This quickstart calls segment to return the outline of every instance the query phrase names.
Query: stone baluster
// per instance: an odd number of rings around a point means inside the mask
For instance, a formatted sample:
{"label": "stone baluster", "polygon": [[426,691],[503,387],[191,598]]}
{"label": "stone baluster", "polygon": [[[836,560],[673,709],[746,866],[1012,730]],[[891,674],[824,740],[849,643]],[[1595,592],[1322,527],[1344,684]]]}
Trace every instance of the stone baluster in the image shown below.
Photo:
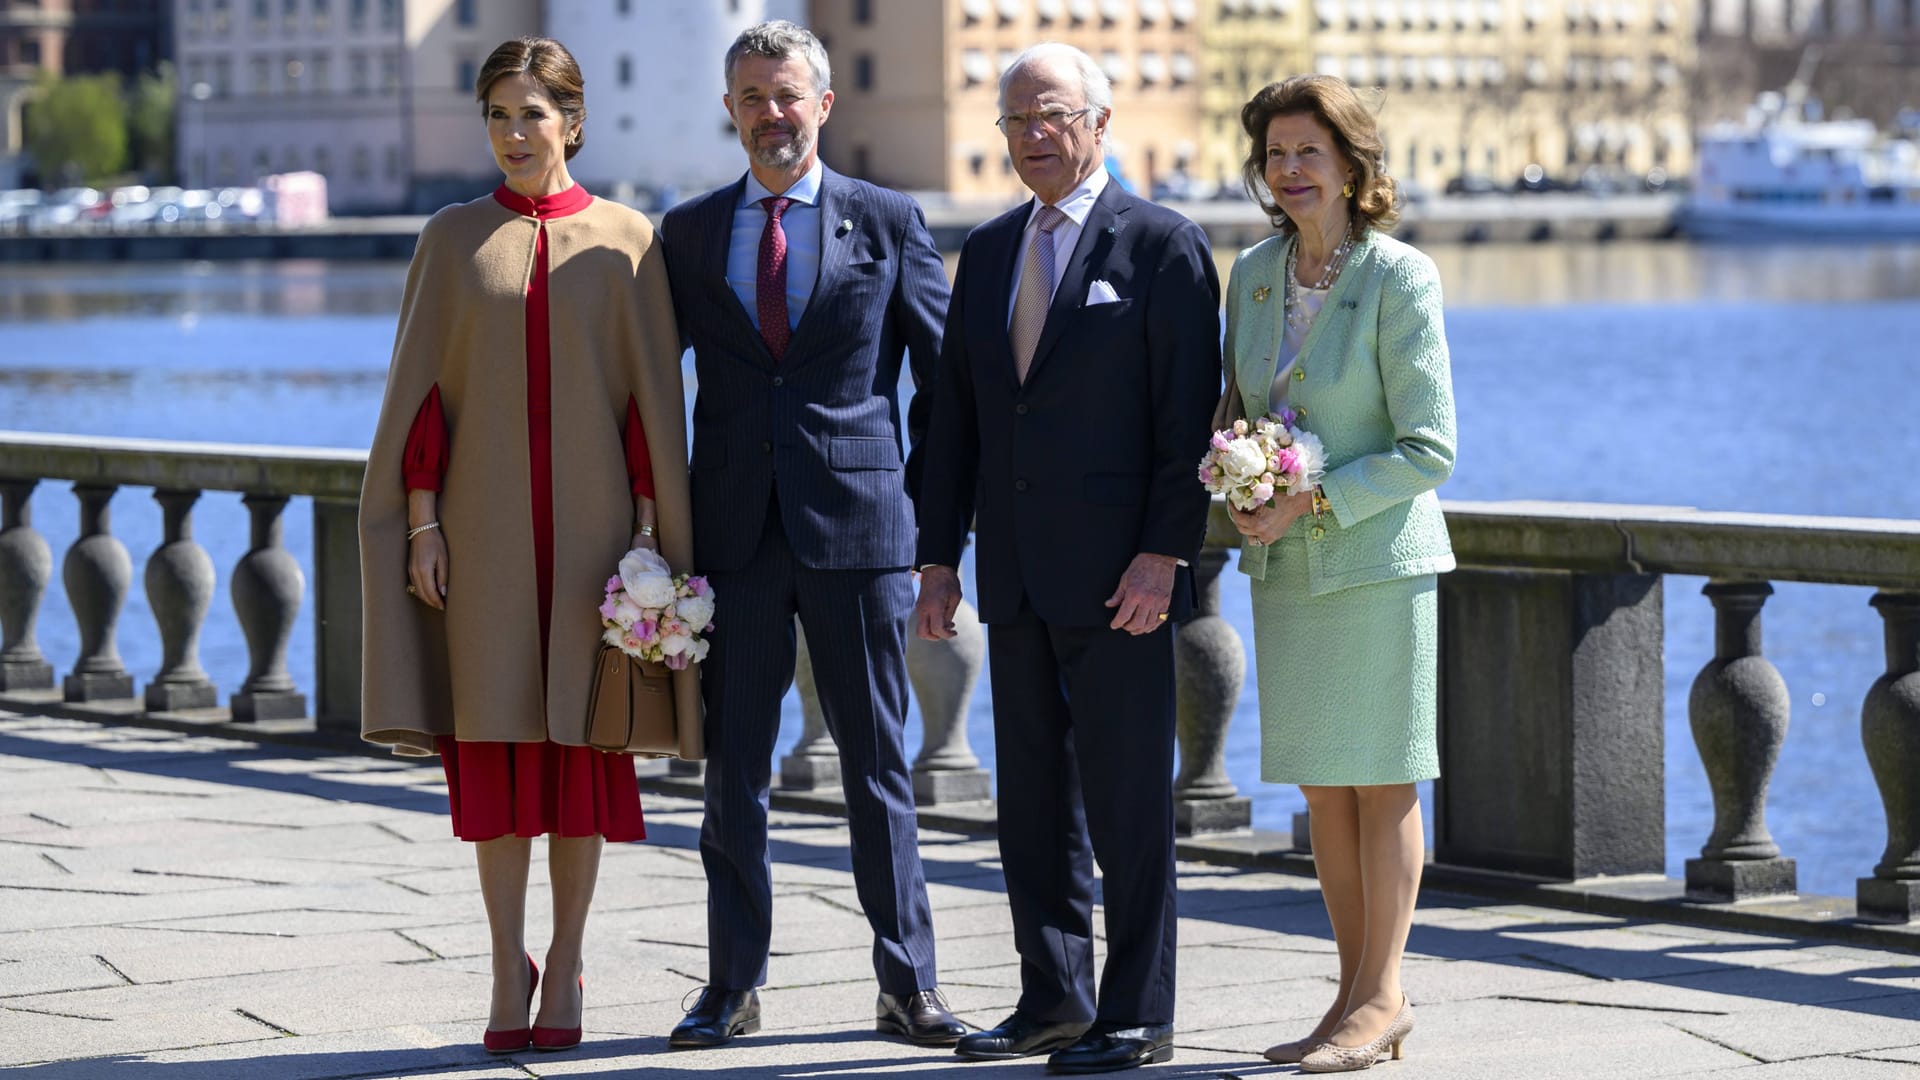
{"label": "stone baluster", "polygon": [[781,762],[781,787],[790,790],[815,791],[840,788],[842,781],[837,747],[828,731],[818,698],[807,640],[796,619],[795,629],[796,643],[795,681],[799,691],[803,722],[802,731],[795,746]]}
{"label": "stone baluster", "polygon": [[1766,582],[1710,582],[1703,590],[1715,607],[1716,654],[1693,681],[1689,709],[1692,732],[1709,780],[1715,809],[1715,827],[1699,858],[1686,862],[1686,891],[1689,898],[1710,901],[1737,901],[1795,893],[1797,880],[1794,859],[1783,858],[1765,823],[1766,792],[1789,722],[1790,700],[1784,679],[1762,652],[1761,608],[1774,589]]}
{"label": "stone baluster", "polygon": [[80,536],[66,554],[63,565],[63,580],[80,634],[81,654],[73,670],[64,680],[63,692],[66,702],[81,702],[132,698],[135,685],[117,653],[116,624],[132,580],[131,560],[126,548],[110,531],[110,502],[117,485],[76,484],[73,490],[80,503]]}
{"label": "stone baluster", "polygon": [[916,805],[929,805],[984,801],[992,798],[991,775],[972,750],[967,735],[968,711],[985,661],[986,641],[975,608],[963,600],[954,614],[955,637],[931,643],[909,632],[905,662],[922,719],[923,745],[911,768]]}
{"label": "stone baluster", "polygon": [[1174,781],[1175,827],[1180,836],[1250,829],[1251,799],[1240,795],[1225,770],[1224,744],[1245,677],[1246,661],[1242,639],[1220,612],[1220,575],[1228,554],[1220,548],[1204,548],[1195,566],[1195,614],[1175,628],[1176,728],[1181,767]]}
{"label": "stone baluster", "polygon": [[1883,617],[1888,670],[1869,689],[1862,708],[1862,739],[1886,812],[1888,844],[1872,876],[1857,880],[1857,913],[1864,920],[1904,923],[1920,918],[1920,593],[1880,592],[1870,601]]}
{"label": "stone baluster", "polygon": [[213,563],[205,550],[193,539],[191,512],[201,493],[196,490],[156,490],[154,496],[164,510],[163,544],[152,553],[145,567],[145,587],[162,642],[163,658],[159,672],[145,689],[146,708],[155,712],[214,707],[217,703],[217,689],[200,665],[198,654],[199,638],[216,584]]}
{"label": "stone baluster", "polygon": [[30,479],[0,479],[0,630],[0,691],[53,688],[53,670],[39,649],[35,633],[39,607],[52,573],[51,550],[45,539],[32,528],[30,497],[38,482]]}
{"label": "stone baluster", "polygon": [[284,547],[282,514],[289,499],[285,495],[247,494],[242,499],[251,516],[251,547],[235,567],[231,582],[232,598],[249,650],[249,673],[241,688],[231,699],[233,720],[243,722],[296,719],[307,717],[307,697],[298,691],[286,667],[286,650],[304,593],[305,579],[299,564]]}

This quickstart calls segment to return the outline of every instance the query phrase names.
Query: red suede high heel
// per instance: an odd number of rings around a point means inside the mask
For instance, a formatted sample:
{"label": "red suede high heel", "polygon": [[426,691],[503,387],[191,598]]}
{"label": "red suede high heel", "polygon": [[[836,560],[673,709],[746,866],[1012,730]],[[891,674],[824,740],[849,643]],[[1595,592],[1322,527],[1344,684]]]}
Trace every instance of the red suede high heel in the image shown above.
{"label": "red suede high heel", "polygon": [[[531,1029],[530,1042],[534,1050],[548,1052],[568,1050],[578,1046],[582,1040],[583,1026],[577,1026],[570,1028],[558,1028],[535,1025]],[[584,991],[584,981],[582,976],[578,981],[583,997]],[[582,1012],[584,1015],[584,1000],[582,1000]]]}
{"label": "red suede high heel", "polygon": [[[533,1029],[527,1028],[504,1030],[489,1029],[483,1033],[483,1048],[491,1054],[506,1054],[525,1049],[533,1042]],[[529,952],[526,956],[531,978],[527,998],[527,1007],[531,1008],[540,973]]]}

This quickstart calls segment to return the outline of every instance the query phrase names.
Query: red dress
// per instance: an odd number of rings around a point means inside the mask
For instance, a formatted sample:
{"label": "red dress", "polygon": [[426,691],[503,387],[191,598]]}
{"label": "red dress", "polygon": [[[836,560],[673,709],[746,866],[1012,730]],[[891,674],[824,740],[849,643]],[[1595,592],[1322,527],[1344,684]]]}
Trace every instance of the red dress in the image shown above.
{"label": "red dress", "polygon": [[[644,839],[645,833],[634,766],[627,756],[553,742],[523,743],[461,741],[442,735],[437,743],[447,778],[454,833],[463,840],[482,841],[509,835],[601,836],[615,842]],[[551,607],[553,564],[553,526],[548,258],[545,229],[536,233],[534,266],[526,300],[526,354],[530,499],[544,674]],[[418,410],[402,454],[406,488],[440,491],[448,457],[450,438],[436,384]],[[591,196],[577,184],[558,194],[531,200],[500,186],[493,197],[509,210],[545,221],[579,212],[591,203]],[[653,497],[651,467],[637,402],[629,396],[623,442],[633,494]]]}

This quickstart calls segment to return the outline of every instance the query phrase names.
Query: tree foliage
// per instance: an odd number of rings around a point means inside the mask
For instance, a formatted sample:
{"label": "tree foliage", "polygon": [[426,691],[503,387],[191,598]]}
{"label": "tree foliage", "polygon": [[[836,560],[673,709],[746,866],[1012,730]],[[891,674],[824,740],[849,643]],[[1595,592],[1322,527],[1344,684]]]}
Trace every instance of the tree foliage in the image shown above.
{"label": "tree foliage", "polygon": [[130,149],[134,166],[152,182],[165,183],[172,180],[174,173],[174,125],[177,88],[174,68],[171,63],[162,63],[157,72],[141,74],[132,88],[130,104]]}
{"label": "tree foliage", "polygon": [[27,143],[45,182],[74,183],[104,179],[121,171],[126,165],[128,146],[126,107],[119,76],[110,73],[67,77],[43,76],[29,115]]}

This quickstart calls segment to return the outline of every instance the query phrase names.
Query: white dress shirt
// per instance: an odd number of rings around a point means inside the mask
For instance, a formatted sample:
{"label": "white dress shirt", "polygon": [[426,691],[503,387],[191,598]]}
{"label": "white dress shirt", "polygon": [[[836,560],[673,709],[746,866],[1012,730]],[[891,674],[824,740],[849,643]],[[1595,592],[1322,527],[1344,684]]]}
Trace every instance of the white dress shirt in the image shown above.
{"label": "white dress shirt", "polygon": [[[1069,262],[1085,223],[1098,198],[1110,181],[1106,168],[1102,165],[1055,206],[1069,218],[1067,222],[1055,228],[1051,235],[1054,247],[1054,279],[1050,292],[1057,289],[1067,270]],[[1018,298],[1026,255],[1037,231],[1036,220],[1043,204],[1036,198],[1021,238],[1020,256],[1015,259],[1007,312],[1007,323],[1011,329],[1013,309]]]}

